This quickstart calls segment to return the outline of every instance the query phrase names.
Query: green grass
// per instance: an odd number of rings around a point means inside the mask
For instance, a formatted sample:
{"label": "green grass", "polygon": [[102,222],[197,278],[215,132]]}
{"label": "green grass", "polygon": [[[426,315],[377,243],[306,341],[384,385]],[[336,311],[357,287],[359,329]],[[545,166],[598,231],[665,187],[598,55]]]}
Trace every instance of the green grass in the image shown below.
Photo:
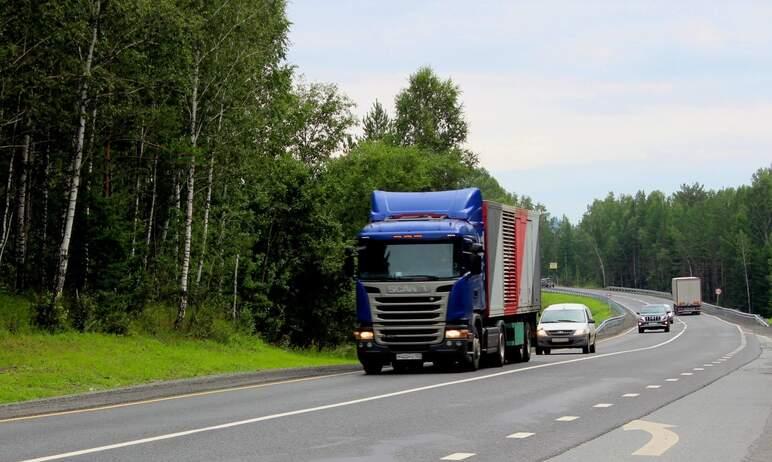
{"label": "green grass", "polygon": [[615,315],[607,303],[593,298],[576,295],[560,294],[556,293],[542,292],[542,306],[546,307],[553,304],[562,303],[580,303],[589,307],[598,326],[604,320]]}
{"label": "green grass", "polygon": [[16,334],[19,333],[26,333],[31,331],[30,324],[31,307],[33,302],[25,297],[9,294],[4,292],[0,288],[0,333],[4,332]]}
{"label": "green grass", "polygon": [[324,353],[285,350],[268,345],[253,337],[240,336],[226,344],[203,340],[179,339],[160,339],[143,336],[120,336],[92,333],[64,333],[52,335],[40,334],[0,335],[0,403],[12,402],[119,387],[161,380],[185,378],[203,375],[282,368],[353,363],[349,352],[343,350]]}

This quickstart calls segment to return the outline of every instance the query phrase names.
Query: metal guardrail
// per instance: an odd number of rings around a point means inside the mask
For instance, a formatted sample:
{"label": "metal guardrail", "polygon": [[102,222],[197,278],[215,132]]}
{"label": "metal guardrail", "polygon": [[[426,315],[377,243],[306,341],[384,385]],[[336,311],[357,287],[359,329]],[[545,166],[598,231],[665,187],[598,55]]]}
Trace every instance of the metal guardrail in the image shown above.
{"label": "metal guardrail", "polygon": [[603,295],[578,289],[559,287],[561,288],[541,288],[545,292],[559,293],[566,294],[573,294],[596,299],[608,303],[611,309],[620,314],[606,319],[596,328],[596,332],[600,332],[605,329],[618,326],[624,323],[624,319],[631,310]]}
{"label": "metal guardrail", "polygon": [[[770,327],[767,321],[759,315],[747,313],[734,309],[715,305],[703,302],[702,305],[718,310],[725,314],[753,320],[765,327]],[[669,292],[665,292],[641,289],[618,287],[607,287],[606,290],[614,292],[620,292],[644,295],[649,295],[663,298],[672,299],[672,294]]]}

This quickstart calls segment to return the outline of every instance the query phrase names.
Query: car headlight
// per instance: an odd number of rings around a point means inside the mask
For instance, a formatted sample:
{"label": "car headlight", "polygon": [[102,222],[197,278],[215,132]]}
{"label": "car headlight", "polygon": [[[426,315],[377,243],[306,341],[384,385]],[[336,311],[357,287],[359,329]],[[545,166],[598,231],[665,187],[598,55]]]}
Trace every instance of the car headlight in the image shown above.
{"label": "car headlight", "polygon": [[575,331],[575,335],[584,335],[590,332],[588,328],[582,328],[584,329],[579,329]]}
{"label": "car headlight", "polygon": [[538,328],[537,329],[537,336],[546,336],[547,334],[547,332],[543,329],[545,328],[540,327]]}

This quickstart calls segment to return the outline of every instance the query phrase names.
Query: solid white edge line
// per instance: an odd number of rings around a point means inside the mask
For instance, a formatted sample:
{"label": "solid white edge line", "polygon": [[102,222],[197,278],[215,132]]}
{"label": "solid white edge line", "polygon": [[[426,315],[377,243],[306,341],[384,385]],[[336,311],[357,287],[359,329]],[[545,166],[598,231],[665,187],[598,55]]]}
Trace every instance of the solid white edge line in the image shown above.
{"label": "solid white edge line", "polygon": [[684,328],[674,336],[663,342],[645,347],[600,354],[556,362],[546,363],[479,376],[435,384],[352,400],[248,419],[157,436],[127,441],[119,443],[31,459],[26,459],[19,462],[44,462],[100,452],[186,436],[206,432],[220,430],[254,423],[315,412],[388,398],[455,385],[469,383],[499,377],[532,370],[585,361],[589,361],[608,357],[657,349],[675,341],[687,331],[688,325],[683,322]]}

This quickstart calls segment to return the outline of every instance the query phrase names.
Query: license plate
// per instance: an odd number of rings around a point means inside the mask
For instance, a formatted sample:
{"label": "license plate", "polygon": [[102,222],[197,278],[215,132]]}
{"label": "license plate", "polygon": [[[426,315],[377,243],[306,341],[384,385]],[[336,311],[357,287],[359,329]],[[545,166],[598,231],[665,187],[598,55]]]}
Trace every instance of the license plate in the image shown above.
{"label": "license plate", "polygon": [[568,343],[570,339],[566,338],[553,338],[552,341],[554,343]]}
{"label": "license plate", "polygon": [[423,360],[422,353],[399,353],[397,354],[396,355],[396,359],[399,360]]}

